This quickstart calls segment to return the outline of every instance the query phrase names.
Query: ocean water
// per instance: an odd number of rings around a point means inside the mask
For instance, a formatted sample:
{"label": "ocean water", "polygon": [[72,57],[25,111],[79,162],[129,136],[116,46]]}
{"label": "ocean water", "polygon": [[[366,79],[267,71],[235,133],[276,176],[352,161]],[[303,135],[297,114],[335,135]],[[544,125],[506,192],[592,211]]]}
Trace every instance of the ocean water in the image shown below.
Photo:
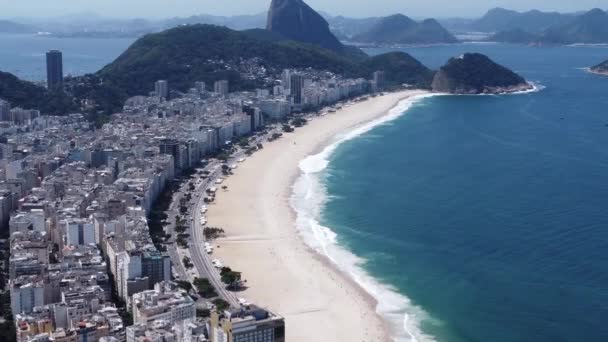
{"label": "ocean water", "polygon": [[420,47],[404,49],[430,67],[437,68],[450,57],[466,52],[482,52],[539,85],[540,91],[528,94],[496,96],[432,96],[404,102],[385,118],[334,140],[324,151],[301,162],[302,175],[295,184],[292,204],[298,213],[298,226],[308,243],[348,272],[379,301],[378,311],[388,320],[397,341],[499,342],[608,341],[608,159],[608,78],[587,73],[582,69],[608,58],[608,47],[567,47],[541,48],[496,44],[466,44],[452,46]]}
{"label": "ocean water", "polygon": [[91,39],[87,38],[62,38],[46,37],[28,34],[12,34],[0,33],[0,71],[12,73],[23,79],[31,81],[46,81],[46,60],[45,53],[52,49],[58,49],[63,52],[64,66],[64,74],[76,76],[97,71],[104,66],[112,61],[128,48],[135,39],[125,38]]}

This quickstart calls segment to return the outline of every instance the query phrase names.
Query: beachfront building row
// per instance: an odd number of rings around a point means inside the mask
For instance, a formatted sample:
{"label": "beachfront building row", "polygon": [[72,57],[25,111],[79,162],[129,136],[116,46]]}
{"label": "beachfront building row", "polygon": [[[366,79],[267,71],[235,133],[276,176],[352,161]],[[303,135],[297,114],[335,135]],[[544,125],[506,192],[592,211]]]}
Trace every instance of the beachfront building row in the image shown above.
{"label": "beachfront building row", "polygon": [[[147,323],[164,322],[169,325],[189,321],[188,328],[195,324],[191,303],[178,303],[175,311],[170,304],[171,297],[161,300],[163,290],[156,286],[171,280],[172,263],[178,263],[152,241],[148,220],[155,204],[171,182],[199,165],[203,159],[221,152],[237,143],[247,146],[249,137],[265,127],[267,119],[281,120],[293,112],[330,104],[369,91],[369,81],[345,79],[329,73],[309,70],[293,70],[254,92],[229,93],[229,83],[219,81],[213,84],[213,92],[208,92],[205,84],[198,81],[186,95],[171,91],[169,83],[161,80],[155,84],[152,96],[137,96],[126,101],[122,112],[112,115],[111,120],[100,128],[95,127],[80,114],[52,117],[13,108],[5,101],[0,102],[0,128],[0,227],[9,237],[7,246],[10,253],[8,266],[11,307],[24,340],[30,340],[41,334],[55,339],[87,336],[125,338],[126,330],[120,318],[113,315],[112,291]],[[247,313],[224,315],[216,323],[214,336],[236,334],[252,328],[265,336],[266,321],[279,322],[269,313],[267,317],[254,310]],[[284,335],[284,328],[274,328],[274,338]],[[155,310],[153,297],[158,299],[159,313]]]}

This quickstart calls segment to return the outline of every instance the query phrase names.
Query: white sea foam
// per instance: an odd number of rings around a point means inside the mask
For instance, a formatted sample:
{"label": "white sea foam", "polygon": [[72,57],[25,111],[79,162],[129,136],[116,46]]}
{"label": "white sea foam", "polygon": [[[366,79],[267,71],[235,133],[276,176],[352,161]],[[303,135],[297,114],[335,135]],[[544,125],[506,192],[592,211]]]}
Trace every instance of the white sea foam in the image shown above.
{"label": "white sea foam", "polygon": [[[389,122],[401,116],[418,101],[426,97],[449,95],[447,94],[426,94],[413,97],[402,101],[392,109],[385,116],[362,125],[346,133],[336,136],[333,141],[319,153],[308,157],[301,161],[299,165],[301,174],[294,184],[291,205],[298,215],[296,221],[299,232],[307,244],[317,252],[325,256],[340,269],[347,274],[375,299],[378,303],[376,310],[389,324],[394,342],[418,342],[435,341],[433,337],[423,333],[420,326],[423,321],[429,321],[433,319],[419,307],[413,305],[409,299],[390,286],[382,283],[371,276],[361,267],[365,261],[350,252],[338,244],[337,235],[331,229],[320,224],[318,220],[322,209],[327,200],[327,192],[321,178],[323,170],[327,168],[331,156],[340,144],[366,133],[378,126]],[[526,94],[542,91],[545,87],[537,83],[531,82],[533,89],[508,94]]]}
{"label": "white sea foam", "polygon": [[486,93],[478,94],[442,94],[440,95],[463,96],[496,96],[515,95],[519,95],[535,93],[539,92],[547,88],[543,85],[538,82],[529,81],[528,83],[532,86],[532,88],[524,90],[511,92],[495,93],[490,93],[484,94]]}
{"label": "white sea foam", "polygon": [[539,92],[545,89],[546,87],[538,82],[534,82],[530,81],[531,82],[527,82],[533,87],[531,89],[514,92],[502,94],[500,95],[514,95],[527,94]]}
{"label": "white sea foam", "polygon": [[291,204],[297,214],[297,227],[305,242],[316,251],[326,257],[361,286],[366,291],[375,298],[378,303],[376,310],[388,323],[394,340],[400,342],[411,342],[434,341],[433,337],[424,334],[420,328],[420,323],[430,317],[421,309],[413,305],[409,299],[398,292],[393,288],[374,279],[361,267],[364,261],[340,246],[337,242],[337,235],[328,227],[322,226],[318,220],[321,210],[327,199],[326,190],[321,178],[321,172],[328,166],[330,156],[340,144],[368,132],[375,127],[395,119],[405,113],[414,103],[423,98],[439,94],[430,94],[418,96],[402,101],[386,115],[376,120],[360,126],[349,132],[338,136],[318,154],[310,156],[300,162],[299,166],[302,173],[294,185]]}

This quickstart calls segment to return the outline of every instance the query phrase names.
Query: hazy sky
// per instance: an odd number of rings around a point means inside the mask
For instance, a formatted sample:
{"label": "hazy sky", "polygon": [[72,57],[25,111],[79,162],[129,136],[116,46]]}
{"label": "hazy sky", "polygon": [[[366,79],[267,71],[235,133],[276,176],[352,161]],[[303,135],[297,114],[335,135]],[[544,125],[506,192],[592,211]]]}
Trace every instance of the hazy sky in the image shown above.
{"label": "hazy sky", "polygon": [[[0,18],[37,16],[38,17],[57,16],[83,12],[93,12],[104,16],[119,17],[160,17],[185,16],[204,13],[220,15],[249,14],[258,13],[267,10],[270,0],[0,0]],[[398,12],[417,17],[477,16],[494,7],[502,7],[519,10],[526,10],[534,8],[543,10],[570,11],[586,10],[595,7],[608,8],[608,0],[444,0],[308,0],[307,3],[316,9],[335,14],[360,17],[391,14]]]}

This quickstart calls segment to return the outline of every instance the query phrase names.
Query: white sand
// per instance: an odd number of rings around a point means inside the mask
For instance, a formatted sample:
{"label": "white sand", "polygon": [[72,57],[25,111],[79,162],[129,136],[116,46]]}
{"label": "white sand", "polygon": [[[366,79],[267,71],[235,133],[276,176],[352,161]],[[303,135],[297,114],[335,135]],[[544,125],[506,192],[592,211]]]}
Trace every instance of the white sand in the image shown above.
{"label": "white sand", "polygon": [[242,272],[248,288],[237,295],[253,303],[267,308],[285,317],[287,342],[333,341],[390,341],[386,325],[375,312],[376,302],[346,275],[333,267],[330,262],[307,247],[301,239],[295,228],[295,214],[289,204],[293,183],[300,172],[298,165],[300,161],[309,155],[319,151],[329,140],[338,134],[384,115],[402,100],[412,96],[423,94],[423,91],[404,91],[375,98],[313,120],[307,125],[274,142],[264,144],[264,149],[246,160],[224,184],[228,186],[228,191],[218,191],[216,204],[210,205],[207,217],[209,226],[223,227],[228,236],[215,244],[214,258],[220,258],[227,266]]}

